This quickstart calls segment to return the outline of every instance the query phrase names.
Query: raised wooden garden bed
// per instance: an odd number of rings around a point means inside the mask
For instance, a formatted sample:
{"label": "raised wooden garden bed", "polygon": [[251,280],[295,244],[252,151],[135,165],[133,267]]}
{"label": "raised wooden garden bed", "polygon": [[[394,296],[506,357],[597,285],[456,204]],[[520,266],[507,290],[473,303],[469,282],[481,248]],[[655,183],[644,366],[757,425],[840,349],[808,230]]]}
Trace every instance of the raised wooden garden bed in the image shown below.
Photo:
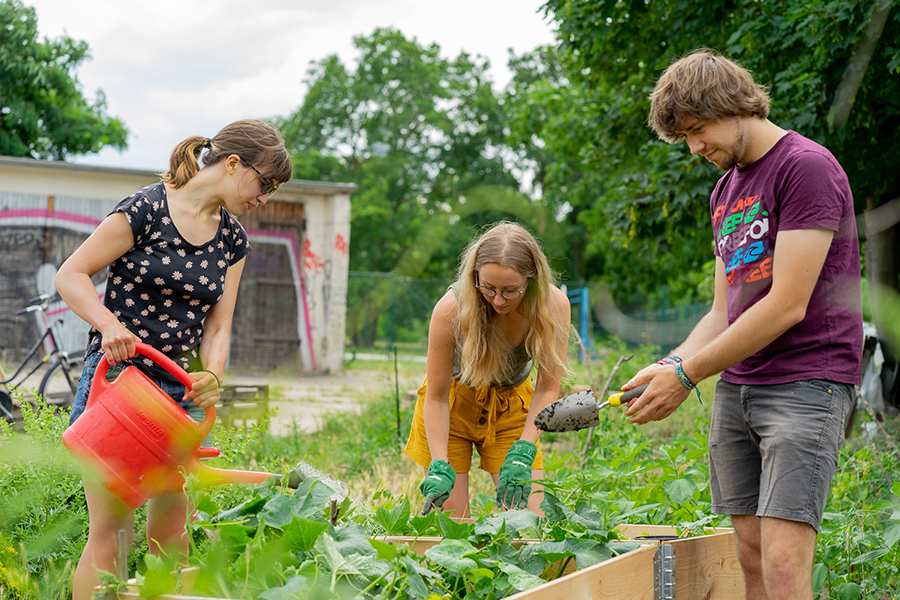
{"label": "raised wooden garden bed", "polygon": [[[592,600],[605,599],[650,600],[745,600],[745,583],[737,557],[733,530],[720,528],[702,536],[678,538],[674,527],[643,525],[629,525],[618,528],[627,536],[642,544],[639,548],[584,569],[571,572],[555,580],[509,597],[508,600]],[[423,555],[426,550],[440,543],[441,538],[390,536],[378,539],[393,543],[410,545],[417,554]],[[129,588],[115,596],[120,600],[131,600],[140,598],[135,588]],[[160,595],[157,600],[205,600],[201,597],[180,595]],[[188,569],[182,576],[186,584],[190,577]]]}

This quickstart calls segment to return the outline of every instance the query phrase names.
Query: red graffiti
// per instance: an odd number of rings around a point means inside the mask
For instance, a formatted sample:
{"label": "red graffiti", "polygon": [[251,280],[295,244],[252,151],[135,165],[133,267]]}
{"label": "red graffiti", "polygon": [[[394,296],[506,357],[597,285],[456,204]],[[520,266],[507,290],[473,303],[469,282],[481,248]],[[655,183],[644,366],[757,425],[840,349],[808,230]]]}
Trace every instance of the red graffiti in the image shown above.
{"label": "red graffiti", "polygon": [[312,243],[308,239],[303,242],[303,260],[304,266],[315,274],[319,274],[324,265],[320,258],[316,253],[311,250]]}
{"label": "red graffiti", "polygon": [[345,255],[348,253],[348,245],[346,241],[341,234],[337,234],[335,238],[335,244],[334,246],[337,251]]}

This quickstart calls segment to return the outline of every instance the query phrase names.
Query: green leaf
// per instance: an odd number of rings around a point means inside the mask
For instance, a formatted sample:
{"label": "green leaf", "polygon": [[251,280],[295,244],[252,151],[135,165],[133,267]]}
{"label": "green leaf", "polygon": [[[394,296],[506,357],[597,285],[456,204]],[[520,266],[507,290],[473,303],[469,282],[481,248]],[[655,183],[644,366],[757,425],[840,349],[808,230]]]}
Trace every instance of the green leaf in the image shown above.
{"label": "green leaf", "polygon": [[696,486],[692,478],[685,477],[667,480],[663,482],[663,486],[669,499],[674,503],[682,504],[692,498]]}
{"label": "green leaf", "polygon": [[283,538],[288,545],[291,551],[307,552],[313,549],[316,540],[322,533],[328,529],[328,523],[308,519],[294,515],[292,520],[288,525],[283,528]]}
{"label": "green leaf", "polygon": [[494,573],[491,569],[483,568],[476,568],[471,570],[466,573],[466,578],[473,584],[478,582],[481,578],[494,579]]}
{"label": "green leaf", "polygon": [[858,600],[862,592],[861,586],[852,582],[847,582],[837,585],[832,591],[832,597],[835,600]]}
{"label": "green leaf", "polygon": [[408,498],[404,498],[397,506],[386,510],[383,506],[376,507],[374,517],[377,523],[383,527],[389,534],[404,534],[408,529],[408,524],[410,517],[410,504]]}
{"label": "green leaf", "polygon": [[272,588],[264,591],[258,597],[259,600],[306,600],[310,595],[310,587],[305,577],[299,575],[295,575],[288,578],[285,582],[284,586]]}
{"label": "green leaf", "polygon": [[891,552],[890,547],[880,547],[864,553],[853,558],[850,563],[851,565],[864,564],[871,562],[888,554]]}
{"label": "green leaf", "polygon": [[883,541],[885,545],[889,548],[893,548],[900,540],[900,524],[894,524],[885,529],[883,537]]}
{"label": "green leaf", "polygon": [[498,534],[504,526],[506,531],[517,533],[525,530],[538,528],[539,518],[533,511],[524,509],[522,510],[509,510],[492,517],[487,518],[475,524],[474,531],[476,535],[487,535],[494,536]]}
{"label": "green leaf", "polygon": [[824,585],[829,570],[828,567],[821,563],[817,563],[813,568],[812,579],[812,588],[814,593],[818,593]]}
{"label": "green leaf", "polygon": [[370,538],[368,541],[374,548],[379,559],[392,560],[398,556],[398,550],[396,546],[380,540]]}
{"label": "green leaf", "polygon": [[444,539],[467,539],[471,534],[474,528],[473,525],[465,523],[458,523],[454,521],[443,512],[437,512],[437,523],[439,531]]}
{"label": "green leaf", "polygon": [[542,578],[535,576],[512,564],[500,562],[497,566],[502,571],[508,575],[509,583],[516,589],[522,591],[530,589],[546,583]]}
{"label": "green leaf", "polygon": [[358,554],[370,556],[375,555],[375,551],[369,542],[368,535],[365,529],[358,525],[354,524],[331,529],[330,534],[334,541],[336,547],[341,554],[347,556],[351,554]]}
{"label": "green leaf", "polygon": [[445,539],[437,545],[426,550],[425,555],[427,558],[443,568],[454,573],[458,573],[463,574],[477,567],[477,563],[473,559],[467,558],[467,555],[477,553],[477,550],[468,541],[455,539]]}

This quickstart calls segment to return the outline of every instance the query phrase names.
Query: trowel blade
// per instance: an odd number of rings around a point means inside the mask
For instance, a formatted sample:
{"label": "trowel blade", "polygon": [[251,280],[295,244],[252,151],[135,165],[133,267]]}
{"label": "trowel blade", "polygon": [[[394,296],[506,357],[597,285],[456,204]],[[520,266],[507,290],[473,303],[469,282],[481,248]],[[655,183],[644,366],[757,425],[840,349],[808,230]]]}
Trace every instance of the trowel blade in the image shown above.
{"label": "trowel blade", "polygon": [[540,431],[557,432],[575,431],[599,426],[599,407],[592,390],[587,390],[569,395],[548,405],[537,414],[534,420],[535,425]]}

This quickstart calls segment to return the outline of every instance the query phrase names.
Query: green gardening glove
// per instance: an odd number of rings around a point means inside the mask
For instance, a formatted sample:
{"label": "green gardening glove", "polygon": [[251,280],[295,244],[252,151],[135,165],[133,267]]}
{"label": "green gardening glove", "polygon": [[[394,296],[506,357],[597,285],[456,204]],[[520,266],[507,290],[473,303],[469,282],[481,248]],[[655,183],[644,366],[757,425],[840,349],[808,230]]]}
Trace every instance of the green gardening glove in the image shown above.
{"label": "green gardening glove", "polygon": [[517,440],[507,453],[505,461],[500,470],[498,483],[496,490],[497,494],[496,501],[497,506],[504,508],[524,508],[527,504],[531,491],[531,484],[527,481],[532,479],[532,466],[537,454],[537,448],[535,444],[524,440]]}
{"label": "green gardening glove", "polygon": [[420,515],[426,515],[431,511],[432,507],[441,507],[448,498],[454,486],[456,473],[449,462],[441,460],[433,460],[430,464],[427,476],[420,485],[419,489],[425,497],[425,501]]}

